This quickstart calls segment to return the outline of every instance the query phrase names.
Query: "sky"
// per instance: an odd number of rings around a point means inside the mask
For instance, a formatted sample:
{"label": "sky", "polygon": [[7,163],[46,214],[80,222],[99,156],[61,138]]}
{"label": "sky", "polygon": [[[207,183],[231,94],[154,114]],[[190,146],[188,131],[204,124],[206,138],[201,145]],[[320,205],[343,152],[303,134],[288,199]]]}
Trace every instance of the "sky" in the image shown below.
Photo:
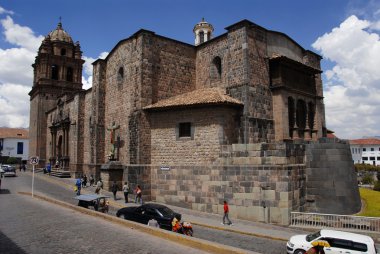
{"label": "sky", "polygon": [[338,138],[349,139],[380,135],[380,6],[380,0],[322,0],[316,1],[294,0],[285,1],[275,0],[210,0],[206,1],[196,0],[78,0],[0,0],[0,126],[15,128],[27,128],[29,124],[29,93],[33,83],[33,70],[32,65],[42,40],[48,33],[56,28],[61,16],[63,27],[71,36],[75,42],[79,40],[85,62],[82,80],[84,89],[91,87],[92,77],[92,62],[99,58],[104,58],[120,40],[127,38],[141,28],[153,31],[157,34],[194,45],[194,35],[192,31],[195,24],[203,18],[214,26],[214,37],[226,32],[225,28],[245,18],[267,29],[287,34],[304,48],[315,52],[323,57],[322,63],[326,122],[327,128],[333,131]]}

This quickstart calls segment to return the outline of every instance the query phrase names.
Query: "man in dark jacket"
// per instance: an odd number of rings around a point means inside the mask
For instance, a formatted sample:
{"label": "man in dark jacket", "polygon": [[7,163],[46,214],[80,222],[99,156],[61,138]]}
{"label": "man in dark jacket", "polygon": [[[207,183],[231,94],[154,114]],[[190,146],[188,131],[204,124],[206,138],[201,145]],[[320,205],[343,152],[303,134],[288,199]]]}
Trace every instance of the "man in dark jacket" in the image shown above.
{"label": "man in dark jacket", "polygon": [[118,200],[116,198],[116,194],[118,190],[118,185],[117,187],[116,181],[113,181],[113,183],[111,189],[112,192],[114,196],[114,200]]}

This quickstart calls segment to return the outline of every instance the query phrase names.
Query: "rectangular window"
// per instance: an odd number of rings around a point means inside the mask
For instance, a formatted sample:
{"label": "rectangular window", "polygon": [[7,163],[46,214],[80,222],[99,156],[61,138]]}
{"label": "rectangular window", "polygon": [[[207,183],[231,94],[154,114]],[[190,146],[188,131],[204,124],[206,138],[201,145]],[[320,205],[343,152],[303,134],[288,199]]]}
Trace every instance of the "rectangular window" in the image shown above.
{"label": "rectangular window", "polygon": [[179,123],[179,135],[180,139],[182,137],[191,137],[191,123],[189,122],[185,122],[187,123]]}
{"label": "rectangular window", "polygon": [[374,148],[371,148],[371,151],[374,151]]}
{"label": "rectangular window", "polygon": [[362,157],[363,162],[364,161],[367,161],[368,159],[368,157]]}
{"label": "rectangular window", "polygon": [[363,151],[366,151],[366,148],[363,148]]}
{"label": "rectangular window", "polygon": [[375,157],[370,157],[370,160],[373,161],[375,160]]}
{"label": "rectangular window", "polygon": [[377,161],[380,161],[380,157],[377,157]]}
{"label": "rectangular window", "polygon": [[17,142],[17,154],[23,154],[23,142]]}

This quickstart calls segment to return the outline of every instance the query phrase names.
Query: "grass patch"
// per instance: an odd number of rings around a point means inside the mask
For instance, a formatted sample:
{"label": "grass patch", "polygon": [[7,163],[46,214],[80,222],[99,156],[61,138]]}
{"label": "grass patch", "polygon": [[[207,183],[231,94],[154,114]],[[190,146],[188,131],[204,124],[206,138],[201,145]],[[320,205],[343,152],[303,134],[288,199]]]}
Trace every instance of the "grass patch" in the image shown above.
{"label": "grass patch", "polygon": [[361,199],[364,200],[365,204],[363,210],[358,214],[356,214],[360,216],[373,217],[380,217],[380,192],[364,188],[359,188]]}

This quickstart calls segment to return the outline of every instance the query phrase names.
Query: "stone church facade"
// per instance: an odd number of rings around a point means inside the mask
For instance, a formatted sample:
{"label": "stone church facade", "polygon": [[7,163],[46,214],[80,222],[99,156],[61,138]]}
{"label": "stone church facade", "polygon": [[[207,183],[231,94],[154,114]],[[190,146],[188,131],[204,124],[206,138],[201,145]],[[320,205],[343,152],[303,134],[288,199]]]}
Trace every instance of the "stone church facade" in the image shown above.
{"label": "stone church facade", "polygon": [[[139,184],[143,187],[145,199],[221,214],[223,200],[229,200],[232,214],[240,218],[286,224],[291,210],[327,211],[320,194],[312,185],[315,168],[328,171],[337,163],[313,165],[313,159],[324,154],[315,148],[322,141],[336,151],[336,158],[347,163],[336,171],[348,169],[349,180],[340,191],[346,190],[354,182],[352,162],[346,153],[346,144],[325,141],[326,132],[320,62],[320,56],[302,47],[285,34],[265,29],[247,20],[241,21],[226,28],[226,33],[213,38],[213,26],[203,20],[194,26],[195,46],[158,35],[151,31],[141,30],[126,39],[119,41],[105,59],[99,59],[93,63],[93,87],[83,91],[80,78],[83,64],[79,42],[74,43],[61,24],[47,36],[41,45],[34,66],[34,83],[31,91],[30,132],[30,155],[39,155],[41,163],[50,163],[60,170],[70,171],[72,176],[93,174],[120,183],[128,180],[133,186]],[[341,208],[336,212],[354,212],[358,207],[358,191],[353,190],[354,200],[349,208]],[[337,194],[332,200],[346,198],[346,194]],[[121,173],[113,173],[113,164]]]}

